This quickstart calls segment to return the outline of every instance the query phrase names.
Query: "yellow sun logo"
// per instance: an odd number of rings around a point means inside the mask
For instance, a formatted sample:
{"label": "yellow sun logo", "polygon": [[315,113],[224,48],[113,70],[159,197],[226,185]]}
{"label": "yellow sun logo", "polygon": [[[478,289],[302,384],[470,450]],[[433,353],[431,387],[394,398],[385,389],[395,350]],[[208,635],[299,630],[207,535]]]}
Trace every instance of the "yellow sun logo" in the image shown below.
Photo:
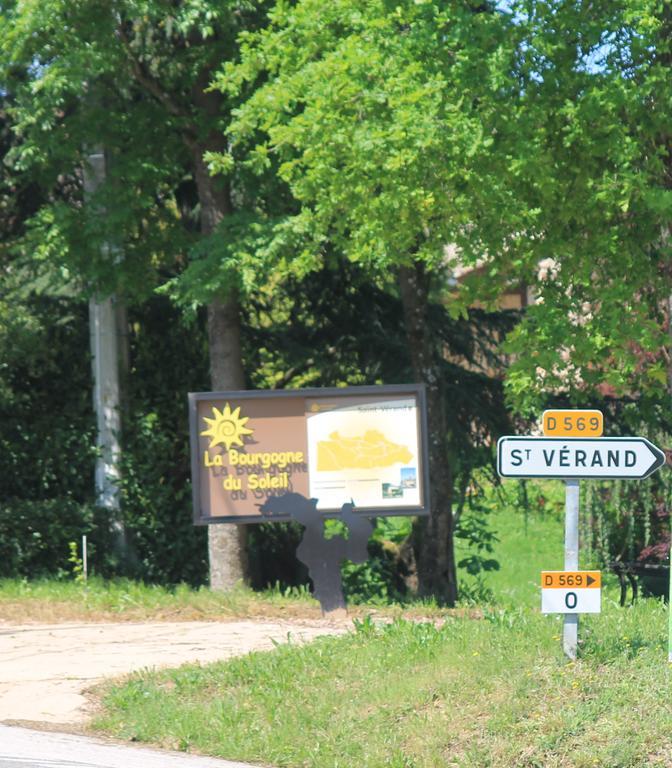
{"label": "yellow sun logo", "polygon": [[242,436],[251,435],[254,431],[244,426],[248,422],[249,417],[240,418],[240,406],[233,411],[227,402],[222,412],[213,406],[214,418],[203,417],[209,428],[199,434],[211,438],[208,448],[212,448],[220,444],[225,445],[227,452],[234,445],[243,446]]}

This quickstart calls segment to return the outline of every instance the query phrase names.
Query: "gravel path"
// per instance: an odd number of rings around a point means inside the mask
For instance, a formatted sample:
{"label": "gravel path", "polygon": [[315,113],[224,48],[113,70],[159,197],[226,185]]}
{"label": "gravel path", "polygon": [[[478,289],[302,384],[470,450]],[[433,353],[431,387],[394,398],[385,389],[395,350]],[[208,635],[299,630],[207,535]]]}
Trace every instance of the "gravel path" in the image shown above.
{"label": "gravel path", "polygon": [[25,722],[78,726],[86,721],[92,710],[84,691],[99,681],[145,668],[173,667],[188,662],[211,662],[257,650],[271,649],[275,642],[305,642],[326,634],[338,634],[347,631],[345,625],[326,622],[306,622],[245,620],[225,622],[163,622],[27,625],[0,625],[0,722]]}

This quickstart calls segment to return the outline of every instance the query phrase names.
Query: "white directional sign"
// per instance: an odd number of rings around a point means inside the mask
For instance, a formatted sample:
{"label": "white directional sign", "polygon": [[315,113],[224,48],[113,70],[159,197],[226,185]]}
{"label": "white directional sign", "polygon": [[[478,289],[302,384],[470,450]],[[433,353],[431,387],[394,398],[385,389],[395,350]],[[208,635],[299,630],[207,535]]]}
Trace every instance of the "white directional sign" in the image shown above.
{"label": "white directional sign", "polygon": [[597,479],[620,478],[646,478],[665,463],[665,454],[643,437],[601,438],[592,439],[578,438],[514,437],[508,436],[498,440],[498,471],[501,476],[522,478],[541,477],[566,479],[577,478]]}

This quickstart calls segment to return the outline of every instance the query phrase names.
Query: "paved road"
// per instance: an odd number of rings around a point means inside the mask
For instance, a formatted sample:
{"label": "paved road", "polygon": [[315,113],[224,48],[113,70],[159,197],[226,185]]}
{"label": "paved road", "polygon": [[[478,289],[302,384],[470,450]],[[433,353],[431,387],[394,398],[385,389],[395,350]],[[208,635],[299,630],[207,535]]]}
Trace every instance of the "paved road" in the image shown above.
{"label": "paved road", "polygon": [[0,768],[252,768],[241,763],[156,750],[113,744],[90,738],[65,734],[35,731],[22,728],[0,725]]}

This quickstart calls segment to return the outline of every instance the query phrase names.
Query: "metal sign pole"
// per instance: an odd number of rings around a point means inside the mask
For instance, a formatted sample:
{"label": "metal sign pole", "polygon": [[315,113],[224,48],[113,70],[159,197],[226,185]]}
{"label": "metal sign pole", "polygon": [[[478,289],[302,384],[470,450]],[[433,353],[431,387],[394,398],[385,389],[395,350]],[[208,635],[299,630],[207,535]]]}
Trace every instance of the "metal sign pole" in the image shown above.
{"label": "metal sign pole", "polygon": [[[579,480],[565,480],[566,487],[565,550],[564,567],[565,571],[577,571],[579,564]],[[579,618],[578,614],[565,614],[563,630],[563,651],[572,660],[576,659],[578,636],[578,624]]]}

